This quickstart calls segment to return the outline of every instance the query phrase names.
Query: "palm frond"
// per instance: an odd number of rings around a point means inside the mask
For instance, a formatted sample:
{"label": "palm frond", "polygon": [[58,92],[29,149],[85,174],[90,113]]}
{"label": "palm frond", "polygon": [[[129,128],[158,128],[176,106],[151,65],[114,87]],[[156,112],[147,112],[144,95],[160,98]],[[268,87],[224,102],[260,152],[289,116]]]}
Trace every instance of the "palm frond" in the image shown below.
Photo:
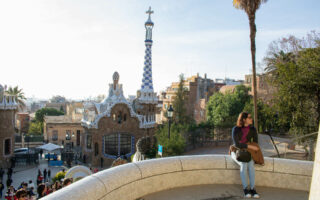
{"label": "palm frond", "polygon": [[239,0],[233,0],[233,6],[238,9],[240,8],[240,5],[241,1]]}

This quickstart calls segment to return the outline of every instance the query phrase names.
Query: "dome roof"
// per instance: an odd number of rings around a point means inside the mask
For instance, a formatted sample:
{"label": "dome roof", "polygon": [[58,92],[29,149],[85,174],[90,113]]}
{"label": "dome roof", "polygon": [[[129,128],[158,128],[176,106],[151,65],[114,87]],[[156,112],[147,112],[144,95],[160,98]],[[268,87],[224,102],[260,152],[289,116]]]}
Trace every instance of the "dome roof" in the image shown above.
{"label": "dome roof", "polygon": [[153,26],[154,24],[151,20],[149,16],[149,19],[145,22],[145,26]]}
{"label": "dome roof", "polygon": [[114,81],[119,80],[119,73],[118,72],[114,72],[113,77],[113,79]]}

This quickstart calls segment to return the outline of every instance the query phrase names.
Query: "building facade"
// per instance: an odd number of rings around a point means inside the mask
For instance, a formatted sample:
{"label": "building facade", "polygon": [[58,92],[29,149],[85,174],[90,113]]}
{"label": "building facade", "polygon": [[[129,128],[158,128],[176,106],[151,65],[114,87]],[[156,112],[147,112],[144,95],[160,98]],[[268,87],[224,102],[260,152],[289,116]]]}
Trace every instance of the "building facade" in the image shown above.
{"label": "building facade", "polygon": [[[198,73],[197,75],[187,78],[184,82],[184,87],[187,91],[187,99],[185,107],[187,111],[187,115],[194,119],[198,123],[206,120],[206,115],[205,111],[206,103],[211,95],[218,90],[215,86],[214,80],[207,78],[205,73],[204,78],[200,77]],[[173,82],[170,87],[168,87],[165,91],[160,94],[159,100],[163,102],[161,111],[159,117],[161,120],[158,121],[166,121],[165,113],[170,105],[174,100],[179,87],[179,82]]]}
{"label": "building facade", "polygon": [[1,84],[0,87],[0,145],[0,166],[6,168],[10,166],[10,159],[13,155],[14,147],[15,140],[14,142],[15,124],[15,112],[17,111],[18,107],[18,106],[15,100],[14,96],[11,96],[5,95],[5,89]]}
{"label": "building facade", "polygon": [[83,102],[73,102],[66,105],[66,111],[67,111],[65,115],[57,116],[45,116],[44,121],[44,140],[49,143],[51,143],[65,147],[67,146],[71,148],[77,152],[81,152],[83,143],[82,138],[83,133],[84,135],[84,129],[81,125],[81,121],[83,112]]}
{"label": "building facade", "polygon": [[153,89],[152,70],[152,56],[151,52],[152,44],[152,29],[154,25],[151,19],[152,12],[150,7],[147,13],[149,16],[145,24],[146,32],[145,47],[146,45],[144,68],[141,88],[137,92],[137,97],[129,102],[124,96],[122,84],[119,84],[120,75],[116,71],[113,75],[113,83],[109,85],[109,93],[105,99],[100,103],[90,102],[84,105],[84,112],[82,121],[82,125],[85,129],[83,154],[85,155],[85,160],[95,166],[106,167],[110,166],[117,157],[128,158],[136,152],[136,143],[138,139],[144,136],[149,136],[153,135],[156,127],[155,117],[158,100],[157,96]]}
{"label": "building facade", "polygon": [[[264,103],[271,104],[271,100],[272,100],[276,91],[276,88],[272,86],[269,82],[269,81],[271,74],[261,74],[256,76],[257,88],[257,95],[258,99],[261,99]],[[252,89],[253,87],[253,78],[251,74],[249,75],[245,75],[245,85],[250,86]],[[253,91],[251,89],[250,94],[251,95],[253,95]]]}

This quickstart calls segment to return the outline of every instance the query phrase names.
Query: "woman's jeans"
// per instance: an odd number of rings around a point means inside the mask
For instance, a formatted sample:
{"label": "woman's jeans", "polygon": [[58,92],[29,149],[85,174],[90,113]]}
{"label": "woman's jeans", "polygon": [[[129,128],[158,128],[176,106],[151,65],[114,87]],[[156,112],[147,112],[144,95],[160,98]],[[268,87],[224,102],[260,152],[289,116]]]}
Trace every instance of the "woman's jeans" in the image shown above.
{"label": "woman's jeans", "polygon": [[249,171],[250,189],[253,189],[255,186],[255,175],[254,162],[251,158],[251,161],[247,163],[245,162],[241,162],[237,161],[235,152],[231,152],[231,157],[240,167],[240,175],[243,187],[243,189],[247,188],[248,184],[248,171]]}

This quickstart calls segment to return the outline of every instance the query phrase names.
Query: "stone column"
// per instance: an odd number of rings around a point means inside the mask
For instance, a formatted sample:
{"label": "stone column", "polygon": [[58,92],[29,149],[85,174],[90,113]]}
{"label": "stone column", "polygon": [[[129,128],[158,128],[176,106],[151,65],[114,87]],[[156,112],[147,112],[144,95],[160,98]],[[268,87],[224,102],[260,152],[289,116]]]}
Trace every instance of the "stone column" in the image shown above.
{"label": "stone column", "polygon": [[320,124],[319,126],[319,131],[317,141],[315,157],[313,169],[313,172],[311,186],[309,196],[309,200],[314,200],[319,199],[320,195],[320,189],[319,191],[320,185]]}

